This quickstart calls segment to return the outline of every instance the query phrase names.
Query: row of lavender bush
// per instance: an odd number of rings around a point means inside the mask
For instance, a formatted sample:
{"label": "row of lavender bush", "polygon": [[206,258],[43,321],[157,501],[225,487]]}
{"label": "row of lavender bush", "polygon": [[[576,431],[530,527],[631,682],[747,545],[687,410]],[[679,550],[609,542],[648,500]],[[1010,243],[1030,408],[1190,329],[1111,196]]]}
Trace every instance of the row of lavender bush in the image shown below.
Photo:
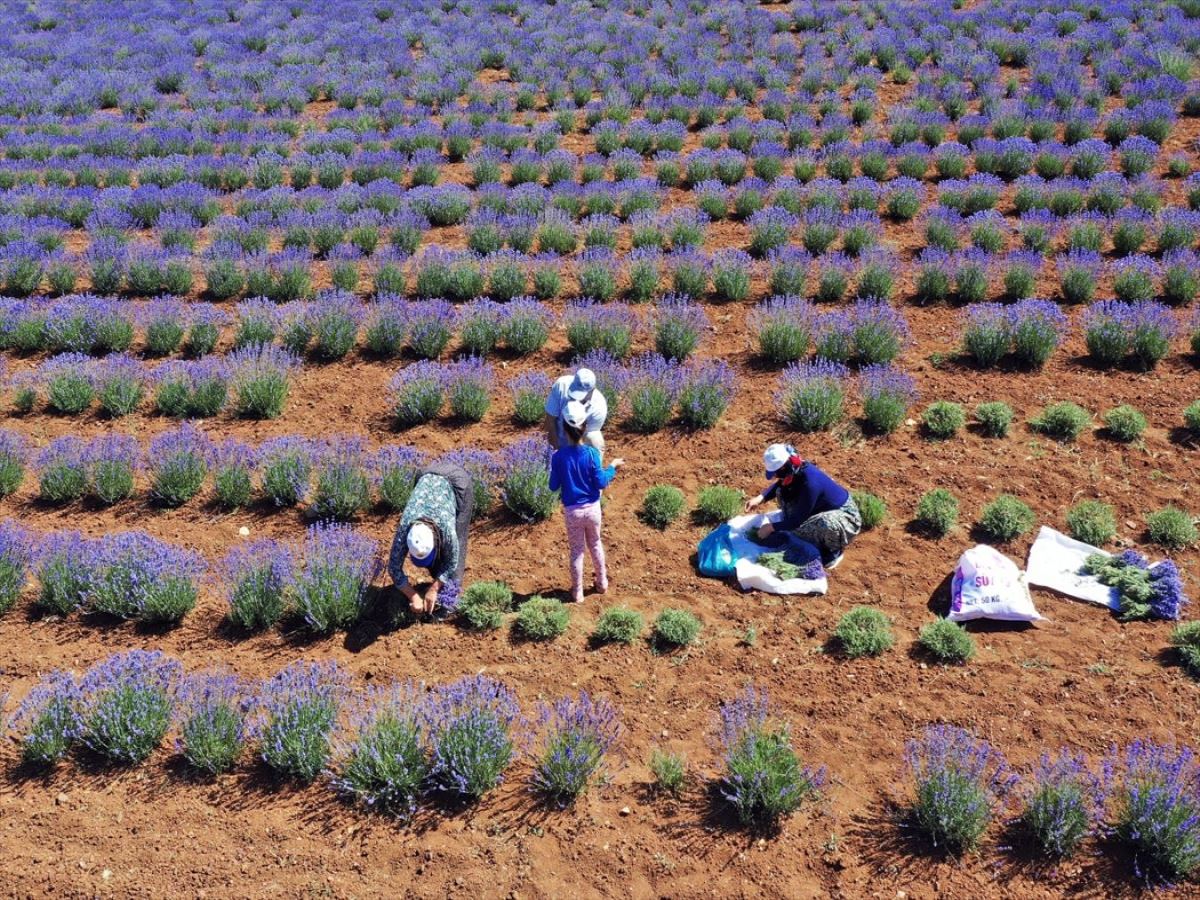
{"label": "row of lavender bush", "polygon": [[178,661],[157,651],[131,650],[105,658],[80,676],[59,669],[43,677],[9,719],[9,727],[21,744],[23,763],[32,768],[51,768],[78,747],[116,766],[133,766],[145,762],[173,732],[175,751],[197,774],[212,776],[233,769],[250,749],[279,778],[305,784],[323,778],[338,795],[368,811],[408,819],[431,793],[447,794],[466,801],[478,801],[499,786],[514,763],[526,759],[528,786],[552,805],[565,806],[608,777],[625,735],[615,707],[586,693],[539,705],[532,720],[525,719],[515,694],[506,685],[482,675],[430,687],[414,683],[356,689],[349,674],[333,662],[298,661],[261,682],[251,682],[222,669],[186,674]]}
{"label": "row of lavender bush", "polygon": [[[511,689],[483,675],[430,688],[407,682],[355,692],[349,675],[333,663],[297,662],[256,685],[220,669],[185,675],[179,662],[156,651],[132,650],[103,659],[80,677],[58,670],[43,677],[8,720],[28,767],[53,767],[77,746],[121,767],[144,763],[173,731],[176,752],[197,772],[210,776],[233,769],[249,747],[280,778],[308,784],[323,776],[334,791],[371,812],[408,819],[433,790],[475,802],[493,791],[522,754],[528,760],[528,787],[550,803],[564,807],[607,778],[626,738],[615,708],[585,693],[540,705],[534,721],[527,722]],[[956,854],[976,850],[991,824],[1009,814],[1020,838],[1037,855],[1058,861],[1076,855],[1089,836],[1109,835],[1133,853],[1137,875],[1156,884],[1188,878],[1200,864],[1200,768],[1191,749],[1136,740],[1123,751],[1112,749],[1097,772],[1082,753],[1067,749],[1044,754],[1024,785],[997,748],[962,728],[936,724],[905,746],[908,795],[901,804],[912,825],[937,848]],[[802,766],[793,748],[789,726],[772,712],[766,694],[750,685],[722,706],[715,729],[723,769],[715,782],[718,794],[745,826],[773,827],[822,790],[827,773]],[[688,774],[683,758],[659,752],[650,761],[659,789],[676,793],[685,788]]]}
{"label": "row of lavender bush", "polygon": [[[426,455],[412,447],[389,445],[372,450],[359,435],[336,435],[322,440],[291,435],[272,439],[255,448],[233,438],[217,443],[190,422],[155,437],[144,452],[132,436],[109,432],[87,442],[71,434],[54,440],[33,456],[41,501],[57,505],[87,498],[106,505],[132,497],[139,473],[145,471],[151,500],[163,506],[178,507],[194,499],[212,477],[214,504],[227,511],[262,500],[277,508],[304,506],[310,515],[320,520],[352,518],[375,503],[392,512],[403,508]],[[487,514],[498,498],[511,513],[528,520],[542,520],[551,514],[556,495],[548,490],[549,446],[542,435],[519,440],[497,452],[461,447],[439,458],[462,465],[474,475],[476,516]],[[8,496],[22,485],[30,455],[26,440],[16,432],[0,431],[0,496]]]}
{"label": "row of lavender bush", "polygon": [[[482,295],[501,302],[531,293],[545,301],[569,292],[605,301],[622,297],[639,304],[667,291],[724,302],[747,300],[760,274],[775,293],[805,293],[825,303],[843,299],[853,281],[855,294],[891,297],[905,272],[915,268],[915,286],[908,296],[918,302],[975,302],[992,297],[1021,300],[1034,294],[1051,273],[1057,273],[1058,296],[1070,303],[1090,302],[1104,276],[1119,299],[1162,299],[1176,305],[1190,302],[1197,294],[1195,243],[1200,232],[1200,213],[1180,213],[1164,225],[1157,239],[1160,259],[1138,252],[1147,246],[1147,225],[1124,221],[1113,228],[1113,243],[1121,255],[1106,261],[1101,254],[1108,242],[1104,216],[1083,213],[1059,226],[1031,212],[1022,217],[1019,246],[1013,248],[1006,222],[998,214],[976,213],[957,228],[950,213],[934,211],[926,226],[926,246],[910,266],[884,241],[881,224],[868,214],[811,212],[798,243],[793,243],[794,216],[772,206],[749,218],[749,251],[726,248],[709,253],[698,248],[705,236],[702,224],[674,212],[668,238],[657,225],[633,225],[631,252],[618,255],[616,223],[586,219],[585,249],[565,265],[547,251],[544,237],[538,255],[501,247],[507,241],[481,239],[468,225],[468,241],[476,250],[451,251],[433,244],[410,262],[407,254],[384,253],[363,267],[354,253],[333,250],[327,262],[330,279],[337,290],[466,302]],[[219,256],[220,244],[207,252],[203,295],[217,301],[264,296],[280,304],[313,297],[319,274],[303,253],[291,250]],[[187,263],[113,261],[112,252],[90,266],[87,283],[95,293],[154,297],[189,294],[195,285]],[[42,290],[45,267],[56,265],[33,255],[20,241],[0,247],[0,290],[13,297],[28,297]],[[56,296],[70,295],[84,284],[71,267],[67,276],[50,278],[49,291]],[[565,231],[558,245],[563,254],[576,250],[576,238]],[[88,253],[100,257],[105,251],[99,242]],[[172,265],[181,266],[179,278],[169,277]],[[1054,254],[1061,231],[1063,251]],[[537,233],[552,234],[544,222]],[[161,252],[141,251],[143,259]]]}

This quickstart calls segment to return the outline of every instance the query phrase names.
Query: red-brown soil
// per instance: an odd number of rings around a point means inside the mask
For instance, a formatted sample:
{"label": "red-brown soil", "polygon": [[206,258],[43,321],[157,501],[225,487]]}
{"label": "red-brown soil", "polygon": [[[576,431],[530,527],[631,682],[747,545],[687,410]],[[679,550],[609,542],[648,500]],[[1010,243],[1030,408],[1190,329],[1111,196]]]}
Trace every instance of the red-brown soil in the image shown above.
{"label": "red-brown soil", "polygon": [[[26,601],[0,620],[0,685],[11,688],[10,708],[44,672],[60,666],[81,670],[114,651],[137,647],[161,648],[194,669],[221,664],[249,677],[268,676],[299,657],[334,658],[366,683],[408,677],[435,683],[482,671],[512,684],[526,706],[586,687],[619,705],[628,731],[624,761],[609,784],[562,813],[542,810],[525,790],[522,769],[475,810],[434,810],[407,828],[346,808],[323,785],[298,790],[273,784],[249,758],[233,773],[206,784],[185,778],[165,745],[150,763],[130,772],[96,771],[71,762],[43,780],[15,774],[16,747],[7,744],[0,787],[0,846],[6,892],[14,896],[894,897],[1101,897],[1134,892],[1128,861],[1090,845],[1077,862],[1040,869],[1007,850],[1002,828],[994,827],[982,851],[959,862],[940,859],[908,835],[897,815],[904,742],[929,722],[971,727],[1027,769],[1042,751],[1068,745],[1096,755],[1136,737],[1195,742],[1200,687],[1171,662],[1168,623],[1120,623],[1104,610],[1038,591],[1035,601],[1047,620],[1033,627],[973,625],[980,652],[968,666],[931,666],[912,652],[917,630],[943,608],[941,590],[984,503],[1004,491],[1030,502],[1042,523],[1062,528],[1065,509],[1085,497],[1115,504],[1123,542],[1141,542],[1145,514],[1170,502],[1200,512],[1194,479],[1200,452],[1179,437],[1182,409],[1200,395],[1198,362],[1177,350],[1153,373],[1098,372],[1086,364],[1078,335],[1039,373],[977,372],[942,359],[957,348],[959,312],[902,305],[916,338],[901,362],[917,377],[922,402],[1006,400],[1016,408],[1019,422],[1008,439],[988,440],[972,432],[943,443],[926,442],[911,423],[889,438],[864,439],[852,425],[812,438],[786,434],[772,411],[777,375],[755,368],[742,305],[707,307],[714,326],[700,353],[725,357],[739,369],[739,395],[714,431],[636,436],[609,426],[610,453],[630,461],[608,493],[604,529],[613,577],[612,596],[574,608],[568,635],[548,646],[513,643],[505,631],[476,636],[442,623],[386,630],[377,619],[326,640],[307,640],[277,631],[243,639],[222,628],[223,602],[211,588],[179,629],[164,633],[32,617]],[[662,481],[680,486],[691,500],[706,483],[759,488],[761,449],[783,437],[848,485],[878,493],[890,506],[886,523],[858,539],[821,598],[771,598],[698,577],[689,559],[704,530],[684,522],[659,534],[634,515],[646,488]],[[788,820],[775,837],[746,836],[708,804],[708,783],[718,770],[708,736],[717,705],[751,680],[768,689],[805,762],[828,767],[830,783],[821,802]],[[353,431],[438,452],[462,444],[497,449],[516,438],[506,389],[482,424],[459,429],[442,423],[399,435],[390,429],[385,391],[395,366],[352,357],[334,365],[304,367],[283,418],[259,424],[219,418],[207,430],[255,442],[280,434]],[[109,511],[42,508],[30,479],[21,493],[0,503],[0,512],[43,530],[139,528],[218,558],[247,526],[253,535],[299,538],[304,522],[299,512],[266,510],[223,516],[200,502],[166,512],[135,498]],[[492,516],[473,530],[468,577],[505,579],[521,594],[562,591],[567,583],[564,530],[560,512],[549,522],[527,527]],[[706,623],[700,646],[676,655],[656,655],[645,645],[591,649],[586,638],[601,606],[625,602],[651,618],[666,605],[693,609]],[[1089,434],[1066,446],[1031,433],[1026,424],[1043,404],[1072,399],[1096,413],[1128,401],[1152,422],[1143,444],[1128,448]],[[896,621],[897,647],[877,660],[846,661],[826,646],[841,613],[861,602],[876,605]],[[88,436],[116,426],[145,440],[173,423],[148,414],[113,423],[35,415],[3,421],[40,444],[72,430]],[[963,504],[960,529],[938,543],[907,531],[918,496],[936,485],[951,488]],[[656,747],[686,753],[695,778],[680,801],[653,796],[646,760]],[[566,342],[559,333],[545,352],[500,371],[502,382],[527,367],[562,370]],[[744,225],[713,227],[708,247],[745,245]],[[889,225],[887,240],[909,258],[920,242],[913,229]],[[395,520],[370,513],[358,525],[386,543]],[[1191,594],[1200,597],[1196,550],[1178,555]],[[1023,562],[1028,538],[1001,549]],[[911,271],[896,293],[904,302],[911,294]]]}

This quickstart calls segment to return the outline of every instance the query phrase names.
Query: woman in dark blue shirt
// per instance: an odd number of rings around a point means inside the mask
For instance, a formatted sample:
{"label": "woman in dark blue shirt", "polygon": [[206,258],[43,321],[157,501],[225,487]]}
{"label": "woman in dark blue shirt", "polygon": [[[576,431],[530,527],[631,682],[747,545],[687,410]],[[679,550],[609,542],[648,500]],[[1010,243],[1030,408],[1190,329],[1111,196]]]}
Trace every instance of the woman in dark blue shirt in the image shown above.
{"label": "woman in dark blue shirt", "polygon": [[745,507],[747,512],[769,499],[776,498],[784,517],[776,524],[766,523],[757,530],[761,540],[775,531],[789,531],[819,549],[825,568],[834,568],[840,561],[845,549],[862,529],[861,514],[849,491],[814,464],[803,460],[791,445],[773,444],[764,452],[765,476],[773,480],[761,493],[747,501]]}

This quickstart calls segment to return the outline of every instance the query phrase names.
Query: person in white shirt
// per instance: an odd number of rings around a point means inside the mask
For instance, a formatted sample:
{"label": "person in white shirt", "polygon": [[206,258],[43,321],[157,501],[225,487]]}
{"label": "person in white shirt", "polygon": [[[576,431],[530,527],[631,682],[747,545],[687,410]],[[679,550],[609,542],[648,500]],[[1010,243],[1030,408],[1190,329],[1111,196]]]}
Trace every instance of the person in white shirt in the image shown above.
{"label": "person in white shirt", "polygon": [[569,445],[564,428],[563,415],[569,402],[579,403],[586,412],[582,444],[593,447],[603,454],[605,446],[602,430],[606,420],[608,411],[606,399],[596,387],[596,376],[590,369],[582,368],[572,375],[565,375],[557,379],[552,387],[545,404],[544,426],[547,438],[554,449]]}

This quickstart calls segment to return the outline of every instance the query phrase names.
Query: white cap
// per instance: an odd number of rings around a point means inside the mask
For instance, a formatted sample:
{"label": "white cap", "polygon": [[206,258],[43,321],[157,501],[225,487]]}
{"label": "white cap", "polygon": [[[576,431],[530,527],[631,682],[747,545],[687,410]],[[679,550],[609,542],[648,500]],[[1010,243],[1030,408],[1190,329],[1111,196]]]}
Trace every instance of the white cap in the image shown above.
{"label": "white cap", "polygon": [[794,453],[793,448],[788,445],[780,443],[776,443],[769,446],[765,451],[763,455],[764,466],[766,471],[766,477],[771,478],[781,467],[785,465]]}
{"label": "white cap", "polygon": [[434,536],[431,528],[423,522],[416,522],[409,529],[406,540],[409,554],[414,563],[420,564],[426,561],[433,554],[435,545]]}
{"label": "white cap", "polygon": [[585,425],[588,415],[588,410],[580,401],[570,400],[565,407],[562,416],[564,423],[574,428],[581,428]]}
{"label": "white cap", "polygon": [[596,385],[596,378],[591,369],[581,368],[576,372],[568,391],[569,399],[582,401],[593,391]]}

